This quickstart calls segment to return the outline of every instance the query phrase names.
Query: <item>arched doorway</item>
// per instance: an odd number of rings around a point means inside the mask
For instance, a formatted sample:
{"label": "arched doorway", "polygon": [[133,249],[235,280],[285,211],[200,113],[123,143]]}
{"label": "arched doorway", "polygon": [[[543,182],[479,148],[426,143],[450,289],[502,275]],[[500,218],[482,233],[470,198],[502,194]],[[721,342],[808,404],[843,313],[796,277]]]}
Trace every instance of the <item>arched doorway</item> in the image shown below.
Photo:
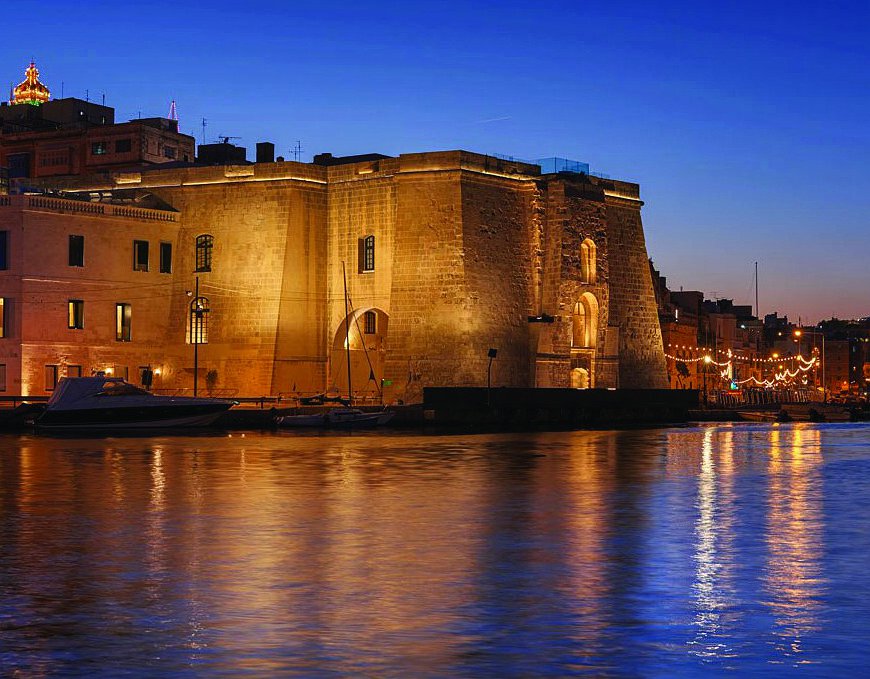
{"label": "arched doorway", "polygon": [[354,401],[380,401],[385,353],[385,344],[388,328],[389,316],[383,311],[376,308],[355,309],[347,319],[347,326],[343,320],[336,331],[333,339],[330,360],[330,388],[337,391],[345,398],[348,394],[348,355],[350,360],[350,377]]}
{"label": "arched doorway", "polygon": [[590,348],[594,349],[597,345],[599,308],[597,300],[591,293],[584,293],[574,307],[572,318],[572,331],[571,344],[572,348]]}
{"label": "arched doorway", "polygon": [[584,368],[575,368],[571,370],[571,388],[578,389],[587,389],[590,387],[589,380],[589,372]]}

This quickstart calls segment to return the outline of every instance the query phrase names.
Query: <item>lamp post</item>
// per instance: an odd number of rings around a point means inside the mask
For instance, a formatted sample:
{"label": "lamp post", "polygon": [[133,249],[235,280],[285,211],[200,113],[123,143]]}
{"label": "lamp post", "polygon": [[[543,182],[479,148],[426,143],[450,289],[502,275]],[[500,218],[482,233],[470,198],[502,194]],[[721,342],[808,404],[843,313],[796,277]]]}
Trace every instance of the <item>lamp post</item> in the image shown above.
{"label": "lamp post", "polygon": [[493,359],[497,357],[498,350],[495,348],[489,348],[488,353],[489,361],[488,365],[487,380],[487,406],[489,407],[491,403],[491,371]]}
{"label": "lamp post", "polygon": [[709,369],[709,365],[712,363],[712,359],[710,355],[705,355],[703,360],[704,360],[703,378],[704,400],[704,404],[706,408],[708,405],[707,375]]}
{"label": "lamp post", "polygon": [[192,300],[189,305],[191,340],[194,347],[194,373],[193,394],[195,398],[198,394],[198,348],[201,343],[206,316],[209,312],[208,300],[199,295],[199,276],[196,276],[195,292]]}
{"label": "lamp post", "polygon": [[[818,334],[821,338],[821,352],[822,374],[823,398],[823,403],[827,402],[826,366],[825,353],[825,337],[824,332],[820,332],[814,329],[806,331],[814,337]],[[793,334],[799,341],[803,333],[802,329],[796,329]]]}

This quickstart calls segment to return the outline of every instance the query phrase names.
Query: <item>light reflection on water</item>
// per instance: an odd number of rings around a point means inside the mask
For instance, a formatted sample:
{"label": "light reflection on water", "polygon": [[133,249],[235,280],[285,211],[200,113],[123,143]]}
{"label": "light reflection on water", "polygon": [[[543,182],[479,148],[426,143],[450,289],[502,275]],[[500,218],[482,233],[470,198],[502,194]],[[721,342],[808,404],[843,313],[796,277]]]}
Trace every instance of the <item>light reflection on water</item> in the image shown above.
{"label": "light reflection on water", "polygon": [[870,517],[870,427],[862,425],[795,425],[718,426],[638,431],[446,436],[297,436],[293,434],[69,440],[0,436],[0,673],[270,674],[407,676],[686,675],[729,669],[755,673],[840,673],[861,669],[868,635],[859,621],[870,619],[867,522]]}

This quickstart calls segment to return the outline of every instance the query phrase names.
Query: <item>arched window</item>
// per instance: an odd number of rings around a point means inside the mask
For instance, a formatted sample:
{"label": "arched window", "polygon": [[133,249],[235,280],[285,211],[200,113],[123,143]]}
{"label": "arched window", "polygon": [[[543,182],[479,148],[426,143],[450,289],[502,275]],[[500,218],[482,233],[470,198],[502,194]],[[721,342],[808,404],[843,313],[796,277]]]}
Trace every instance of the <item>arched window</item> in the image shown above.
{"label": "arched window", "polygon": [[190,344],[207,344],[209,335],[208,318],[210,311],[210,306],[208,298],[200,296],[191,301],[189,311],[187,341]]}
{"label": "arched window", "polygon": [[207,234],[203,234],[196,237],[196,265],[195,272],[210,272],[212,263],[212,254],[214,239],[212,235]]}
{"label": "arched window", "polygon": [[585,238],[580,247],[581,253],[581,275],[583,283],[595,283],[597,278],[597,249],[595,244],[590,238]]}
{"label": "arched window", "polygon": [[595,348],[597,344],[599,307],[596,297],[589,293],[584,293],[575,305],[572,318],[572,337],[571,346],[575,348]]}

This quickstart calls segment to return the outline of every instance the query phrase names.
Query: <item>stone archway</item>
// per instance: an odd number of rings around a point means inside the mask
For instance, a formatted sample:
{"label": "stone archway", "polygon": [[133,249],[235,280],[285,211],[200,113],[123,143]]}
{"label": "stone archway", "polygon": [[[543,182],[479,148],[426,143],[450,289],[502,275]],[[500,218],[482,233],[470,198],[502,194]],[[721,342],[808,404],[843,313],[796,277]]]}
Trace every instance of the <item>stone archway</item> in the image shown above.
{"label": "stone archway", "polygon": [[[388,315],[381,309],[371,307],[353,310],[347,319],[347,327],[345,320],[340,323],[333,337],[330,355],[330,390],[339,392],[345,398],[348,394],[348,355],[350,359],[350,377],[354,401],[380,401],[389,319]],[[349,333],[345,330],[349,325]]]}
{"label": "stone archway", "polygon": [[572,348],[590,348],[595,349],[597,345],[599,313],[599,305],[595,296],[587,292],[582,295],[574,307],[572,318],[572,331],[571,344]]}
{"label": "stone archway", "polygon": [[587,389],[590,387],[589,380],[589,372],[584,368],[575,368],[571,370],[571,388],[578,389]]}

